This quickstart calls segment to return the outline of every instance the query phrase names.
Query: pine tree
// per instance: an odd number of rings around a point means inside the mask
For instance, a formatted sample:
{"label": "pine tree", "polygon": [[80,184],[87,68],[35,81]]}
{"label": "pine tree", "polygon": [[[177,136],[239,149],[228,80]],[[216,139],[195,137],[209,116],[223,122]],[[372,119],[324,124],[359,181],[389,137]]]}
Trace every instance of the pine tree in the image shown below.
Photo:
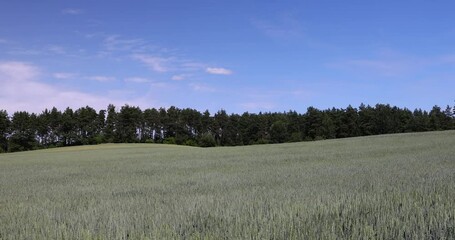
{"label": "pine tree", "polygon": [[106,122],[104,130],[104,137],[106,142],[110,143],[114,142],[114,136],[116,128],[117,114],[116,109],[115,111],[115,106],[111,104],[109,104],[107,108],[107,115]]}
{"label": "pine tree", "polygon": [[11,124],[7,111],[3,110],[0,110],[0,153],[5,152],[8,150],[8,137],[10,130],[10,126]]}
{"label": "pine tree", "polygon": [[270,138],[272,143],[281,143],[285,142],[288,137],[287,129],[287,125],[284,121],[280,120],[277,120],[271,125],[270,130]]}
{"label": "pine tree", "polygon": [[37,142],[35,138],[36,132],[34,124],[34,120],[36,120],[36,114],[30,114],[27,112],[21,111],[23,112],[16,112],[13,116],[11,122],[11,130],[12,130],[10,139],[9,148],[10,152],[30,150],[37,148]]}

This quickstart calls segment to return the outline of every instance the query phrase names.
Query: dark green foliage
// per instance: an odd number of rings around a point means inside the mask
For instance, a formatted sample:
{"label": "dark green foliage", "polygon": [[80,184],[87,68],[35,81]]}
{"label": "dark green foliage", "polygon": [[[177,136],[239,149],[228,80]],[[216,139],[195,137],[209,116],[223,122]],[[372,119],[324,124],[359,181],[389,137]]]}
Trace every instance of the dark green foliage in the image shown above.
{"label": "dark green foliage", "polygon": [[274,143],[281,143],[285,142],[288,136],[286,123],[284,121],[280,120],[274,122],[271,127],[270,130],[271,142]]}
{"label": "dark green foliage", "polygon": [[359,116],[358,120],[360,135],[366,136],[375,134],[374,124],[373,119],[374,121],[375,115],[375,109],[370,106],[366,106],[362,103],[359,108]]}
{"label": "dark green foliage", "polygon": [[305,138],[310,139],[316,139],[317,137],[321,137],[323,133],[322,126],[322,112],[319,110],[313,107],[308,107],[307,112],[304,116],[305,120]]}
{"label": "dark green foliage", "polygon": [[154,108],[150,109],[148,109],[144,110],[143,115],[143,123],[142,138],[143,138],[145,142],[152,142],[159,141],[161,138],[161,130],[162,128],[158,110]]}
{"label": "dark green foliage", "polygon": [[176,144],[176,141],[175,137],[168,137],[163,140],[163,144]]}
{"label": "dark green foliage", "polygon": [[63,146],[97,144],[109,142],[128,143],[163,143],[204,147],[229,146],[306,141],[384,134],[455,129],[455,120],[454,109],[448,105],[444,110],[435,105],[429,112],[418,109],[412,111],[385,104],[378,104],[373,106],[361,104],[359,108],[349,106],[345,109],[333,109],[321,110],[310,106],[305,114],[300,114],[294,111],[279,113],[257,113],[229,114],[224,110],[220,110],[212,116],[208,110],[202,113],[191,108],[181,109],[175,107],[141,110],[140,108],[126,105],[121,107],[119,112],[113,104],[98,112],[88,106],[80,108],[75,111],[68,107],[63,113],[55,108],[50,110],[46,109],[40,114],[36,115],[25,112],[16,112],[11,119],[5,111],[0,111],[0,152],[17,151]]}
{"label": "dark green foliage", "polygon": [[37,142],[35,138],[36,134],[36,130],[34,124],[36,120],[36,115],[25,112],[15,112],[12,118],[12,122],[11,127],[12,128],[11,135],[9,139],[9,151],[12,152],[20,151],[33,150],[37,146]]}
{"label": "dark green foliage", "polygon": [[142,136],[141,130],[141,123],[143,122],[142,115],[142,111],[137,107],[133,107],[126,105],[121,108],[121,109],[117,116],[115,136],[115,142],[122,143],[132,143],[140,141],[139,137]]}
{"label": "dark green foliage", "polygon": [[78,109],[74,114],[76,121],[76,144],[95,144],[96,142],[95,138],[97,135],[99,125],[97,112],[91,107],[88,106],[83,108]]}
{"label": "dark green foliage", "polygon": [[115,126],[117,119],[117,115],[114,104],[113,106],[111,103],[107,108],[107,116],[105,124],[104,133],[104,137],[106,141],[110,143],[114,141],[114,137],[116,125]]}
{"label": "dark green foliage", "polygon": [[8,136],[10,129],[10,127],[11,123],[7,112],[3,110],[0,110],[0,153],[5,152],[8,150]]}
{"label": "dark green foliage", "polygon": [[74,145],[76,142],[76,137],[77,139],[76,132],[76,120],[74,117],[74,113],[72,109],[71,108],[67,108],[63,113],[61,119],[61,131],[60,133],[62,137],[62,139],[59,143],[59,145],[67,146],[70,145]]}
{"label": "dark green foliage", "polygon": [[200,137],[199,142],[199,146],[204,147],[214,147],[216,146],[216,142],[215,139],[212,134],[208,133],[205,133]]}

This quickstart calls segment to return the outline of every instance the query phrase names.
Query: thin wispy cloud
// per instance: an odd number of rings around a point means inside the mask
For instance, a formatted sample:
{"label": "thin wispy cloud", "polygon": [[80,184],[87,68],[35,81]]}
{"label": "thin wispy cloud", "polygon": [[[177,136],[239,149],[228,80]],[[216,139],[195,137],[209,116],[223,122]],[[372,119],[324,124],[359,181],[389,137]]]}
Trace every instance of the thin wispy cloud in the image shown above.
{"label": "thin wispy cloud", "polygon": [[106,37],[103,41],[103,45],[106,50],[111,51],[124,51],[139,52],[145,50],[146,48],[150,48],[151,47],[147,47],[147,44],[145,40],[139,38],[133,39],[131,39],[123,38],[117,35],[111,35]]}
{"label": "thin wispy cloud", "polygon": [[7,53],[11,55],[19,55],[30,56],[43,55],[41,56],[50,55],[60,55],[71,56],[75,56],[82,53],[79,50],[75,53],[69,53],[65,47],[58,45],[53,45],[49,44],[40,47],[32,48],[25,48],[19,47],[11,48]]}
{"label": "thin wispy cloud", "polygon": [[73,79],[77,77],[79,75],[75,73],[61,72],[56,72],[58,73],[53,73],[52,76],[57,79],[65,79],[63,80],[69,79]]}
{"label": "thin wispy cloud", "polygon": [[265,35],[272,38],[283,39],[289,39],[298,37],[302,37],[304,34],[302,23],[294,15],[290,14],[284,14],[273,20],[268,19],[268,20],[255,19],[251,20],[251,24],[261,32]]}
{"label": "thin wispy cloud", "polygon": [[202,63],[193,61],[183,61],[180,66],[181,70],[186,71],[198,71],[203,70],[207,68],[207,64]]}
{"label": "thin wispy cloud", "polygon": [[66,51],[64,47],[56,45],[51,45],[47,47],[46,50],[51,53],[56,54],[66,54]]}
{"label": "thin wispy cloud", "polygon": [[163,58],[149,55],[141,54],[135,54],[131,56],[134,57],[132,58],[141,62],[147,66],[147,67],[156,72],[166,72],[170,69],[165,65],[170,61],[170,58]]}
{"label": "thin wispy cloud", "polygon": [[27,81],[35,78],[41,74],[40,70],[36,67],[30,64],[22,62],[12,61],[7,61],[5,62],[0,62],[0,80],[3,84],[4,82],[3,87],[7,87],[9,85],[8,82],[14,82]]}
{"label": "thin wispy cloud", "polygon": [[426,59],[416,57],[400,56],[379,56],[375,58],[353,59],[346,59],[336,62],[330,64],[327,66],[334,68],[343,70],[347,70],[351,72],[363,74],[368,74],[381,75],[390,77],[401,76],[414,73],[418,71],[428,67],[436,63],[436,61],[429,61]]}
{"label": "thin wispy cloud", "polygon": [[64,109],[67,107],[74,107],[76,108],[87,105],[97,108],[103,108],[112,101],[106,98],[71,90],[61,89],[50,84],[47,84],[40,81],[42,71],[37,67],[29,63],[8,61],[9,62],[0,62],[0,85],[3,85],[0,89],[0,102],[5,103],[1,106],[10,113],[17,111],[39,112],[47,108],[49,109],[55,106],[60,109]]}
{"label": "thin wispy cloud", "polygon": [[10,55],[17,55],[32,56],[39,55],[43,53],[44,52],[34,49],[30,49],[18,48],[14,48],[6,52]]}
{"label": "thin wispy cloud", "polygon": [[231,75],[233,72],[231,70],[224,68],[212,67],[208,67],[207,69],[206,67],[206,72],[211,74],[220,75]]}
{"label": "thin wispy cloud", "polygon": [[153,82],[151,85],[152,88],[168,88],[170,85],[168,83],[164,82]]}
{"label": "thin wispy cloud", "polygon": [[134,83],[148,83],[152,82],[152,81],[146,78],[138,77],[131,77],[129,78],[125,78],[124,80],[125,82]]}
{"label": "thin wispy cloud", "polygon": [[178,75],[174,75],[170,78],[172,79],[170,80],[179,81],[183,80],[189,76],[188,74],[180,74]]}
{"label": "thin wispy cloud", "polygon": [[217,90],[214,87],[208,86],[204,84],[198,83],[192,83],[188,85],[190,86],[190,87],[193,91],[204,92],[214,92]]}
{"label": "thin wispy cloud", "polygon": [[86,77],[85,79],[101,82],[106,82],[115,81],[116,79],[115,77],[105,76],[88,76],[90,77]]}
{"label": "thin wispy cloud", "polygon": [[84,11],[82,9],[72,8],[65,8],[67,9],[63,9],[61,12],[62,14],[69,15],[78,15],[83,14]]}

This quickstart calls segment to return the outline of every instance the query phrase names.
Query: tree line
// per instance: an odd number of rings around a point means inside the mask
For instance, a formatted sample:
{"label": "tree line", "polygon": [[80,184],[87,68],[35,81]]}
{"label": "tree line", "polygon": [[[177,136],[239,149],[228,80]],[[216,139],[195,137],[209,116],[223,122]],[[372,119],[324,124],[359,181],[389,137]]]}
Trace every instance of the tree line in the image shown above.
{"label": "tree line", "polygon": [[138,107],[125,105],[118,109],[113,105],[109,105],[107,109],[98,111],[88,106],[74,110],[67,107],[63,112],[55,108],[45,110],[39,114],[17,111],[11,117],[5,110],[0,110],[0,152],[12,152],[66,146],[108,143],[163,143],[206,147],[221,146],[232,146],[271,143],[295,142],[339,138],[384,134],[455,129],[455,107],[447,106],[444,110],[435,105],[429,112],[419,109],[412,111],[406,108],[401,108],[387,104],[379,104],[372,106],[362,104],[357,108],[350,106],[344,109],[335,108],[322,110],[309,106],[306,113],[297,113],[296,111],[259,113],[227,114],[225,110],[220,110],[213,115],[207,110],[203,112],[188,108],[182,109],[175,107],[142,110]]}

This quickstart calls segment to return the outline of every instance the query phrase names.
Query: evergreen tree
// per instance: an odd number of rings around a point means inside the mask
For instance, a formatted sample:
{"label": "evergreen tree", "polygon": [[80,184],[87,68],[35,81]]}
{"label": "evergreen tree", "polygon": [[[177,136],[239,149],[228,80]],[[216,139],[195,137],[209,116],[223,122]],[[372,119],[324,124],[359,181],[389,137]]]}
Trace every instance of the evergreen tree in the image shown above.
{"label": "evergreen tree", "polygon": [[39,144],[43,147],[48,147],[50,144],[50,132],[51,134],[50,125],[50,111],[46,108],[41,114],[37,116],[36,128],[37,134],[36,138],[37,138]]}
{"label": "evergreen tree", "polygon": [[62,112],[57,109],[54,106],[50,112],[49,119],[49,131],[50,144],[55,146],[59,144],[62,140],[62,134],[61,130],[62,126]]}
{"label": "evergreen tree", "polygon": [[34,120],[36,119],[36,115],[27,113],[23,111],[21,112],[14,112],[11,122],[11,130],[12,130],[10,138],[9,149],[10,152],[30,150],[35,149],[37,145],[37,142],[35,138],[36,134],[34,124]]}
{"label": "evergreen tree", "polygon": [[319,110],[313,107],[309,107],[305,115],[305,133],[306,139],[304,140],[310,140],[321,139],[323,138],[322,119],[322,112]]}
{"label": "evergreen tree", "polygon": [[452,108],[448,105],[447,104],[445,111],[444,110],[444,115],[443,126],[444,130],[454,129],[455,128],[454,121],[454,117],[452,112]]}
{"label": "evergreen tree", "polygon": [[209,133],[213,132],[212,128],[213,124],[213,119],[210,115],[210,114],[209,110],[205,110],[202,114],[201,119],[201,132],[204,133]]}
{"label": "evergreen tree", "polygon": [[5,152],[8,150],[8,138],[10,130],[10,126],[11,124],[7,111],[3,110],[0,110],[0,153]]}
{"label": "evergreen tree", "polygon": [[150,109],[148,109],[144,110],[143,114],[144,122],[144,137],[146,142],[148,138],[150,140],[153,142],[158,142],[161,137],[161,125],[160,116],[158,110],[154,108]]}
{"label": "evergreen tree", "polygon": [[10,118],[5,111],[0,111],[0,152],[11,151],[18,151],[57,146],[65,146],[81,144],[94,144],[104,142],[146,142],[167,143],[206,146],[220,145],[225,146],[254,144],[270,142],[274,143],[347,137],[390,133],[415,132],[434,130],[446,130],[455,128],[455,121],[454,108],[447,106],[443,111],[439,106],[434,106],[429,113],[420,109],[412,111],[385,104],[378,104],[372,107],[361,104],[358,110],[349,105],[346,109],[338,109],[334,108],[322,111],[310,106],[303,115],[293,111],[278,113],[250,113],[246,112],[241,115],[235,114],[228,115],[225,110],[220,110],[212,117],[207,109],[202,113],[191,108],[180,109],[173,106],[168,109],[146,109],[143,113],[139,107],[123,106],[118,113],[112,104],[105,110],[101,110],[97,113],[94,109],[88,106],[80,108],[73,112],[72,108],[68,108],[62,113],[54,107],[50,110],[46,109],[38,115],[21,112],[17,112]]}
{"label": "evergreen tree", "polygon": [[62,114],[61,119],[61,127],[60,131],[62,138],[62,139],[59,144],[60,145],[67,146],[76,144],[77,135],[76,132],[76,121],[74,117],[74,113],[72,109],[68,107],[65,110]]}
{"label": "evergreen tree", "polygon": [[96,143],[95,137],[97,136],[99,122],[98,124],[98,117],[97,113],[92,107],[87,106],[82,108],[77,109],[74,113],[74,117],[76,122],[76,144],[92,144]]}
{"label": "evergreen tree", "polygon": [[295,111],[289,111],[286,115],[286,119],[288,130],[287,128],[287,132],[289,135],[289,141],[294,142],[298,142],[302,140],[303,138],[304,128],[303,117]]}
{"label": "evergreen tree", "polygon": [[115,133],[117,118],[117,113],[114,105],[110,104],[109,104],[107,108],[107,114],[105,126],[104,131],[104,137],[106,142],[110,143],[114,142]]}
{"label": "evergreen tree", "polygon": [[215,139],[211,133],[207,132],[201,135],[198,142],[200,147],[214,147],[216,146],[216,142]]}
{"label": "evergreen tree", "polygon": [[271,125],[270,130],[270,138],[272,143],[281,143],[285,142],[288,137],[287,128],[287,126],[285,122],[281,120],[277,120]]}
{"label": "evergreen tree", "polygon": [[420,109],[416,109],[415,111],[414,109],[413,115],[412,126],[413,132],[418,132],[429,131],[430,129],[430,120],[427,112]]}
{"label": "evergreen tree", "polygon": [[105,133],[104,133],[106,122],[106,110],[100,110],[98,113],[98,115],[96,121],[96,138],[95,136],[96,142],[97,144],[104,143],[105,141]]}
{"label": "evergreen tree", "polygon": [[322,117],[321,124],[322,130],[321,134],[324,139],[331,139],[336,137],[336,127],[334,122],[329,111],[326,111],[322,113]]}
{"label": "evergreen tree", "polygon": [[360,134],[364,136],[371,135],[375,134],[376,133],[374,125],[375,110],[370,106],[366,106],[362,103],[359,108],[359,113],[358,111],[359,117],[359,128]]}
{"label": "evergreen tree", "polygon": [[430,129],[433,130],[439,131],[440,130],[444,130],[446,129],[445,122],[446,117],[444,113],[442,112],[440,107],[438,106],[434,106],[430,112],[429,114],[430,118]]}
{"label": "evergreen tree", "polygon": [[142,121],[142,112],[139,107],[133,107],[126,105],[122,107],[117,116],[115,136],[115,142],[122,143],[132,143],[141,141],[138,137],[142,135],[141,131]]}
{"label": "evergreen tree", "polygon": [[228,145],[231,141],[229,138],[228,125],[229,121],[229,117],[226,112],[225,110],[220,110],[214,115],[213,128],[215,136],[215,139],[218,145],[224,146]]}
{"label": "evergreen tree", "polygon": [[240,128],[241,116],[237,114],[231,114],[229,118],[228,128],[229,138],[231,140],[230,145],[234,146],[238,146],[243,145],[243,137],[242,132]]}
{"label": "evergreen tree", "polygon": [[196,110],[188,108],[187,108],[180,111],[180,115],[179,122],[181,126],[180,128],[181,132],[178,135],[180,136],[176,139],[177,143],[181,142],[186,145],[196,145],[196,140],[198,135],[200,134],[202,126],[201,117],[201,113]]}
{"label": "evergreen tree", "polygon": [[159,129],[160,137],[159,135],[160,142],[163,142],[165,138],[171,137],[173,136],[169,136],[169,125],[168,114],[165,108],[160,108],[159,110],[159,114],[160,124],[161,122]]}
{"label": "evergreen tree", "polygon": [[353,108],[350,104],[346,109],[346,110],[340,112],[340,124],[338,130],[338,137],[344,138],[345,137],[353,137],[358,136],[359,132],[358,121],[358,116],[357,109]]}

